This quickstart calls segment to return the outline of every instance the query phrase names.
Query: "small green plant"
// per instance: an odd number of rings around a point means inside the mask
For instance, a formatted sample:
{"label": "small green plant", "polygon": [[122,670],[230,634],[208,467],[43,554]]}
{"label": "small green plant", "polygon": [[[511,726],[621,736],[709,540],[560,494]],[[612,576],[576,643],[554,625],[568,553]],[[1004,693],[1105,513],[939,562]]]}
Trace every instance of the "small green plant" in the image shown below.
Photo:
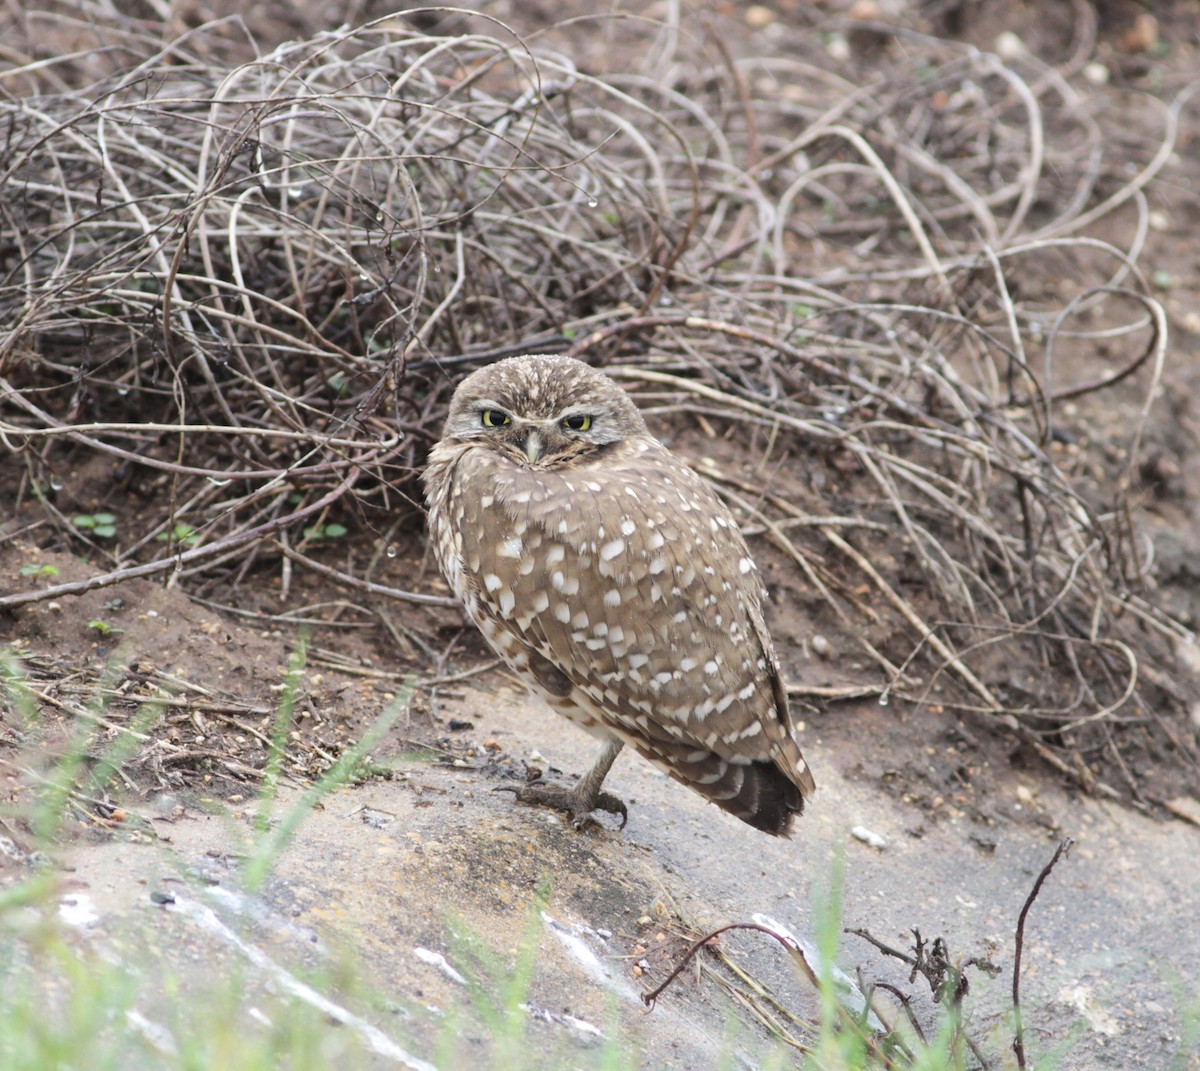
{"label": "small green plant", "polygon": [[88,628],[96,632],[101,636],[106,638],[112,636],[123,634],[124,630],[120,627],[111,625],[100,619],[93,619],[88,622]]}
{"label": "small green plant", "polygon": [[17,715],[17,723],[26,728],[34,724],[37,717],[37,700],[26,682],[24,669],[17,651],[0,652],[0,705],[0,712],[6,707]]}
{"label": "small green plant", "polygon": [[183,522],[175,524],[169,532],[162,532],[155,536],[156,542],[172,542],[188,546],[195,546],[200,540],[200,534],[193,526]]}
{"label": "small green plant", "polygon": [[315,541],[337,539],[347,534],[348,530],[344,525],[334,522],[316,526],[304,529],[304,538]]}
{"label": "small green plant", "polygon": [[[255,973],[243,964],[217,974],[163,972],[161,962],[140,960],[137,941],[124,941],[120,964],[90,942],[80,942],[58,922],[62,890],[61,873],[53,866],[34,868],[26,879],[0,891],[0,1067],[7,1071],[37,1071],[85,1067],[99,1071],[152,1067],[170,1071],[317,1071],[333,1065],[348,1071],[368,1066],[373,1041],[368,1024],[356,1032],[313,1012],[315,1007],[331,1006],[325,995],[361,984],[344,973],[314,976],[306,983],[281,970],[288,982],[277,992],[258,993],[252,1015],[246,1016],[246,994]],[[30,753],[30,776],[38,788],[18,817],[43,852],[55,854],[71,814],[92,813],[163,714],[164,704],[144,703],[134,720],[121,727],[106,708],[127,670],[111,662],[97,682],[94,701],[71,721],[65,747],[50,754]],[[246,861],[246,884],[258,887],[299,825],[326,794],[348,782],[404,709],[410,686],[352,749],[274,823],[264,823]],[[301,643],[292,658],[273,735],[272,771],[261,801],[264,813],[274,799],[304,667],[305,644]],[[32,727],[39,717],[35,697],[15,656],[0,657],[0,711],[15,711],[21,724]]]}
{"label": "small green plant", "polygon": [[[452,958],[466,979],[472,1009],[483,1020],[496,1067],[519,1067],[522,1052],[529,1050],[526,1035],[529,1017],[521,1005],[527,1002],[543,927],[541,913],[545,906],[547,890],[544,885],[536,891],[514,963],[506,963],[494,954],[485,941],[459,920],[451,919],[453,946]],[[455,1039],[460,1024],[451,1021],[442,1039],[440,1064],[448,1064],[458,1043]]]}
{"label": "small green plant", "polygon": [[243,871],[243,882],[251,892],[261,887],[280,853],[290,841],[307,815],[331,792],[352,782],[370,758],[370,753],[406,709],[414,688],[412,681],[407,681],[397,697],[352,747],[343,752],[328,770],[277,821],[270,818],[269,805],[275,799],[286,756],[285,747],[294,725],[294,711],[304,677],[308,644],[307,634],[302,634],[293,650],[272,729],[270,749],[262,782],[256,829],[257,843],[249,853]]}
{"label": "small green plant", "polygon": [[[530,1002],[535,976],[546,937],[546,911],[550,897],[550,880],[544,877],[535,888],[515,949],[497,953],[493,943],[454,915],[449,918],[450,952],[447,961],[465,988],[469,1001],[448,1007],[432,1063],[441,1070],[458,1071],[467,1067],[521,1071],[547,1071],[566,1067],[604,1071],[630,1071],[640,1063],[623,1042],[615,1004],[607,1021],[600,1024],[575,1019],[570,1026],[582,1030],[588,1041],[581,1050],[578,1040],[547,1045],[535,1043],[530,1034],[530,1024],[538,1018],[553,1017],[556,1009],[540,1008]],[[480,1036],[483,1050],[464,1061],[462,1040],[464,1034]]]}
{"label": "small green plant", "polygon": [[71,522],[78,528],[89,532],[97,538],[106,539],[114,537],[116,533],[116,520],[115,515],[109,512],[99,512],[92,514],[86,514],[76,515]]}
{"label": "small green plant", "polygon": [[59,575],[59,568],[50,564],[41,564],[34,562],[27,562],[22,565],[19,571],[21,576],[40,576],[53,577]]}

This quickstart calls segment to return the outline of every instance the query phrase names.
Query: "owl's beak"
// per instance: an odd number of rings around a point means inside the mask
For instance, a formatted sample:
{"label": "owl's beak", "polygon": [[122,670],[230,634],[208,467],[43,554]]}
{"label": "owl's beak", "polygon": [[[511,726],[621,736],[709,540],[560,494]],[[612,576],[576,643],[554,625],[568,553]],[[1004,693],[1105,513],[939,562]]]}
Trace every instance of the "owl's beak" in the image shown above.
{"label": "owl's beak", "polygon": [[540,436],[535,432],[530,432],[521,445],[523,451],[526,455],[531,463],[535,463],[541,455],[544,447]]}

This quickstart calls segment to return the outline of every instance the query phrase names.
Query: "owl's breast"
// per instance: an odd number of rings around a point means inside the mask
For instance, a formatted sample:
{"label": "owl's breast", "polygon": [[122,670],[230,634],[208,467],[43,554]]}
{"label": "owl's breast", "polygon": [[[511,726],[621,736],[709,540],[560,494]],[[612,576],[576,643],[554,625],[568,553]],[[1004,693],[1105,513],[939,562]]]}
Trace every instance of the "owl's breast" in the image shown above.
{"label": "owl's breast", "polygon": [[[773,658],[754,623],[763,590],[734,518],[709,487],[677,458],[649,439],[645,444],[608,455],[603,465],[544,471],[468,450],[458,462],[451,497],[464,605],[490,644],[516,671],[528,676],[540,658],[584,692],[594,708],[630,720],[689,727],[699,735],[709,716],[726,718],[739,733],[775,711]],[[544,685],[540,689],[563,711],[563,697]]]}

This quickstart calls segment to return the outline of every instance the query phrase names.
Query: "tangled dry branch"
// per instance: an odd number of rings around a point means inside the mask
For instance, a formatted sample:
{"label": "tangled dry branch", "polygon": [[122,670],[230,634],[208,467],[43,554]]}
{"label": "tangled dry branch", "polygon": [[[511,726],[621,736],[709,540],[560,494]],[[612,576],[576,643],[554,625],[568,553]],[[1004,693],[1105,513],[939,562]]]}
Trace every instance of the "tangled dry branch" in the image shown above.
{"label": "tangled dry branch", "polygon": [[[293,43],[229,70],[213,63],[202,27],[91,84],[73,85],[46,62],[12,65],[0,105],[0,439],[18,523],[78,546],[89,538],[69,517],[97,479],[141,512],[119,549],[90,539],[103,582],[170,569],[197,591],[237,582],[252,563],[304,561],[330,520],[355,524],[382,544],[421,523],[412,485],[460,370],[517,351],[570,351],[621,375],[668,424],[681,413],[758,451],[768,484],[704,470],[800,568],[829,611],[855,626],[878,669],[878,691],[991,712],[1071,777],[1094,786],[1089,756],[1110,751],[1121,769],[1122,731],[1134,726],[1190,753],[1172,718],[1184,697],[1158,664],[1181,629],[1154,607],[1129,501],[1143,428],[1167,356],[1166,322],[1138,267],[1149,215],[1144,190],[1169,157],[1185,95],[1161,109],[1161,130],[1113,158],[1114,133],[1083,107],[1068,77],[1024,55],[1001,58],[912,33],[863,86],[802,42],[784,58],[733,59],[718,41],[670,23],[641,34],[620,67],[600,74],[578,67],[552,37],[526,42],[492,19],[475,18],[470,32],[439,36],[394,17]],[[1079,401],[1115,389],[1129,413],[1117,430],[1075,443]],[[1123,246],[1097,236],[1095,223],[1120,217]],[[54,586],[0,597],[0,606],[54,595]]]}

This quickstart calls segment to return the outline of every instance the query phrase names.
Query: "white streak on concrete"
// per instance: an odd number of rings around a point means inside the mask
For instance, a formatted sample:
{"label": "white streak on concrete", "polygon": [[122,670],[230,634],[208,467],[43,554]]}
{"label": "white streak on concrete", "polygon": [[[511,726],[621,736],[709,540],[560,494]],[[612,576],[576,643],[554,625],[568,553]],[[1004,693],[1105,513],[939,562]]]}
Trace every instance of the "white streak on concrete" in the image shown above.
{"label": "white streak on concrete", "polygon": [[[797,937],[783,924],[764,914],[757,913],[752,916],[753,922],[771,931],[802,956],[812,971],[819,977],[822,972],[822,961],[819,950]],[[836,988],[839,1001],[856,1015],[860,1015],[867,1007],[866,998],[853,979],[835,965],[830,965],[830,972]],[[873,1010],[868,1012],[868,1023],[872,1030],[886,1034],[885,1026]]]}
{"label": "white streak on concrete", "polygon": [[206,931],[237,949],[256,967],[268,975],[284,991],[312,1006],[331,1018],[355,1031],[377,1053],[412,1071],[438,1071],[434,1065],[411,1055],[377,1027],[327,998],[301,981],[257,947],[246,942],[224,923],[209,906],[176,895],[174,903],[166,907],[169,911],[184,915]]}
{"label": "white streak on concrete", "polygon": [[467,983],[465,977],[448,962],[443,954],[419,946],[413,948],[413,953],[419,960],[440,970],[444,975],[457,984],[465,986]]}
{"label": "white streak on concrete", "polygon": [[100,917],[90,897],[81,893],[73,893],[63,898],[59,903],[58,912],[60,919],[68,925],[80,928],[85,928],[98,921]]}

